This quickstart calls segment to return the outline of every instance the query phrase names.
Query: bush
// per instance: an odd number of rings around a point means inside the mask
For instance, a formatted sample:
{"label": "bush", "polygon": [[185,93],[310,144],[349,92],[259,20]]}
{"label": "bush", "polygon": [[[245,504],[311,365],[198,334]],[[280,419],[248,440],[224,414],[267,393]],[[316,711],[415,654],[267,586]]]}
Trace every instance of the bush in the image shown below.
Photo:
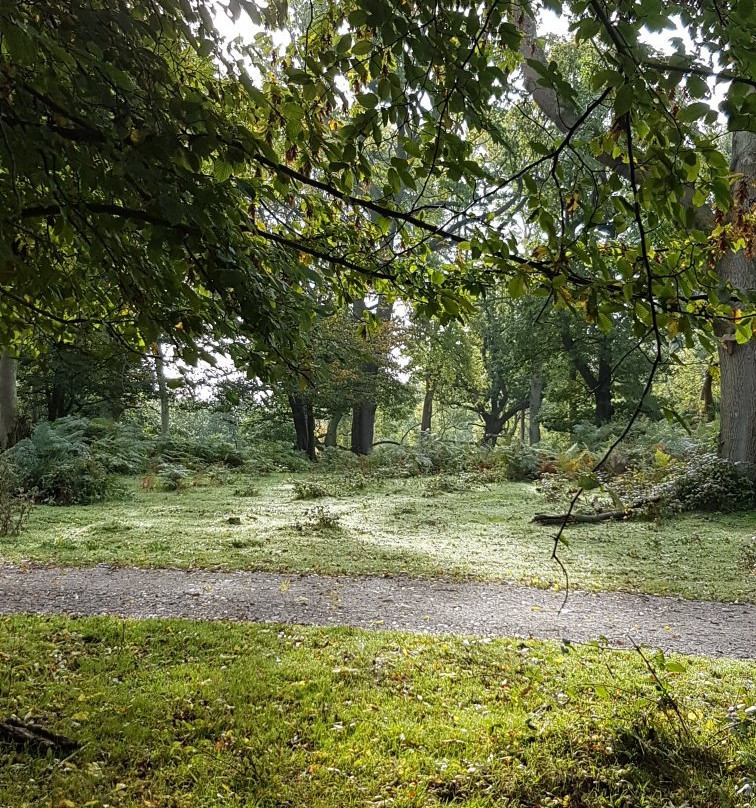
{"label": "bush", "polygon": [[188,469],[181,464],[171,463],[162,463],[158,465],[156,476],[158,490],[169,491],[180,491],[184,489],[188,486],[190,479],[190,473]]}
{"label": "bush", "polygon": [[27,521],[32,505],[30,498],[19,486],[16,473],[8,463],[0,461],[0,536],[7,536],[18,535]]}
{"label": "bush", "polygon": [[330,495],[329,490],[322,484],[316,481],[302,480],[298,480],[293,483],[295,500],[310,500],[322,498]]}
{"label": "bush", "polygon": [[155,441],[147,437],[141,428],[134,424],[114,422],[101,419],[94,419],[85,426],[85,435],[91,442],[91,450],[94,457],[108,472],[118,474],[141,474],[147,469],[150,456],[155,452]]}
{"label": "bush", "polygon": [[273,472],[300,472],[309,470],[314,466],[305,453],[292,448],[291,444],[278,441],[262,441],[257,443],[246,452],[247,465],[253,470],[261,474],[265,474]]}
{"label": "bush", "polygon": [[87,435],[89,423],[86,419],[69,417],[50,423],[44,422],[37,425],[31,437],[20,442],[5,453],[5,459],[11,466],[22,488],[32,494],[34,501],[60,505],[85,504],[104,499],[108,492],[108,475],[105,466],[93,455]]}
{"label": "bush", "polygon": [[334,530],[340,528],[341,518],[339,514],[331,510],[327,506],[314,506],[308,509],[305,514],[306,520],[304,523],[297,523],[296,528],[301,531],[308,530]]}
{"label": "bush", "polygon": [[239,468],[244,465],[244,457],[240,450],[231,444],[220,440],[210,440],[206,442],[201,442],[179,437],[167,437],[158,439],[155,445],[154,452],[157,462],[169,465],[180,465],[193,469],[198,470],[210,465],[223,465],[230,468]]}
{"label": "bush", "polygon": [[756,487],[748,474],[744,464],[728,462],[711,453],[697,455],[690,455],[683,470],[669,481],[660,486],[660,492],[666,501],[682,510],[719,511],[734,511],[747,510],[756,506]]}

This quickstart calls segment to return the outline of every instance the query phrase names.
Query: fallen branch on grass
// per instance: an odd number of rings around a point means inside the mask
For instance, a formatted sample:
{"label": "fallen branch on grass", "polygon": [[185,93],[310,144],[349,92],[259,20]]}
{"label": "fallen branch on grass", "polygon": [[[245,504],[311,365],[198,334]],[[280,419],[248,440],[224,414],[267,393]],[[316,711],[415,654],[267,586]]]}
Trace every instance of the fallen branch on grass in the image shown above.
{"label": "fallen branch on grass", "polygon": [[622,509],[618,510],[602,512],[591,514],[576,513],[568,514],[551,514],[539,513],[535,515],[531,521],[534,523],[546,525],[556,525],[564,523],[565,519],[569,523],[596,523],[616,519],[622,519],[628,517],[629,511]]}
{"label": "fallen branch on grass", "polygon": [[18,746],[33,746],[44,752],[51,750],[55,752],[71,753],[79,749],[81,744],[70,738],[50,732],[40,725],[22,722],[17,719],[10,718],[0,723],[0,741],[8,742]]}
{"label": "fallen branch on grass", "polygon": [[590,514],[584,513],[558,514],[537,513],[531,521],[538,524],[549,525],[559,525],[565,523],[598,523],[606,521],[631,518],[636,515],[639,510],[649,505],[660,502],[662,496],[655,496],[634,503],[627,507],[609,511],[602,511]]}

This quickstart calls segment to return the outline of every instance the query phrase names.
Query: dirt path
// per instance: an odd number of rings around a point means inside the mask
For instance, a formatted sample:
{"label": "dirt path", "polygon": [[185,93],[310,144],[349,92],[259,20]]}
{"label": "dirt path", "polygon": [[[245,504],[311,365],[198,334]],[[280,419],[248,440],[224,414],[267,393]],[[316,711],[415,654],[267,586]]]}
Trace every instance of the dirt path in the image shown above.
{"label": "dirt path", "polygon": [[571,592],[566,609],[558,614],[563,594],[508,584],[461,583],[400,578],[302,576],[257,572],[217,572],[98,567],[90,568],[22,568],[4,564],[0,568],[0,613],[70,614],[75,615],[108,614],[129,617],[180,617],[289,623],[324,626],[339,625],[424,632],[570,639],[579,642],[606,637],[612,645],[628,647],[634,643],[692,654],[756,658],[756,605],[685,601],[677,598],[624,594]]}

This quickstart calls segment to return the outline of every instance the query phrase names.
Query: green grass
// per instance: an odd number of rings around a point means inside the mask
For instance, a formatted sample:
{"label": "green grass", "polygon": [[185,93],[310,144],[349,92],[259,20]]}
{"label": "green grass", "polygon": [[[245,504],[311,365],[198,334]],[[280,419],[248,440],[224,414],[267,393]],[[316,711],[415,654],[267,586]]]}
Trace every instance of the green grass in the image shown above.
{"label": "green grass", "polygon": [[0,681],[0,714],[28,717],[85,745],[65,761],[0,744],[0,805],[16,808],[163,808],[391,806],[542,807],[551,806],[720,807],[744,805],[735,792],[753,776],[756,763],[756,722],[749,722],[744,706],[753,696],[753,665],[678,657],[654,661],[668,696],[663,701],[639,655],[594,647],[564,648],[555,643],[424,637],[343,629],[302,629],[150,620],[6,618],[0,620],[0,649],[7,671]]}
{"label": "green grass", "polygon": [[[347,477],[311,474],[297,477],[273,475],[254,478],[238,475],[222,486],[192,488],[182,493],[141,492],[131,480],[131,499],[84,507],[36,507],[22,536],[0,539],[0,557],[14,561],[28,560],[68,565],[107,563],[126,565],[254,569],[345,574],[397,574],[514,581],[542,586],[562,585],[561,573],[550,558],[553,530],[529,523],[535,511],[551,509],[530,484],[461,485],[462,490],[442,491],[437,479],[384,480],[356,491]],[[574,587],[590,590],[614,589],[722,600],[756,600],[754,529],[756,513],[733,515],[691,514],[659,523],[635,521],[570,527],[566,533],[570,546],[561,550]],[[334,495],[309,501],[296,499],[293,480],[322,483]],[[321,524],[334,515],[336,527]],[[325,519],[313,510],[323,506]],[[229,517],[238,517],[240,524],[229,523]]]}

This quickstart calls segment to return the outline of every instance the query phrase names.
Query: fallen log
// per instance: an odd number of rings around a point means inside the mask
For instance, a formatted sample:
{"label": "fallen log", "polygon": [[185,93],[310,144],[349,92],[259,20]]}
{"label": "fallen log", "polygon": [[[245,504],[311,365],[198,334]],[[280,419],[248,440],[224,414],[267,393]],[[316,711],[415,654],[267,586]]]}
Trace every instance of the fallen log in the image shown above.
{"label": "fallen log", "polygon": [[616,519],[623,519],[628,517],[632,512],[624,509],[601,512],[590,514],[581,513],[563,514],[551,514],[539,513],[535,515],[531,521],[534,523],[546,525],[554,525],[563,524],[565,520],[569,523],[596,523]]}
{"label": "fallen log", "polygon": [[593,513],[550,514],[540,513],[536,514],[531,521],[538,524],[549,525],[558,525],[566,523],[598,523],[618,519],[628,519],[635,515],[635,511],[661,501],[663,497],[661,495],[635,502],[627,507],[608,511],[601,511]]}
{"label": "fallen log", "polygon": [[69,754],[81,748],[81,744],[71,738],[51,732],[37,724],[22,722],[14,718],[10,718],[0,723],[0,741],[4,741],[17,746],[32,746],[45,753],[49,750]]}

